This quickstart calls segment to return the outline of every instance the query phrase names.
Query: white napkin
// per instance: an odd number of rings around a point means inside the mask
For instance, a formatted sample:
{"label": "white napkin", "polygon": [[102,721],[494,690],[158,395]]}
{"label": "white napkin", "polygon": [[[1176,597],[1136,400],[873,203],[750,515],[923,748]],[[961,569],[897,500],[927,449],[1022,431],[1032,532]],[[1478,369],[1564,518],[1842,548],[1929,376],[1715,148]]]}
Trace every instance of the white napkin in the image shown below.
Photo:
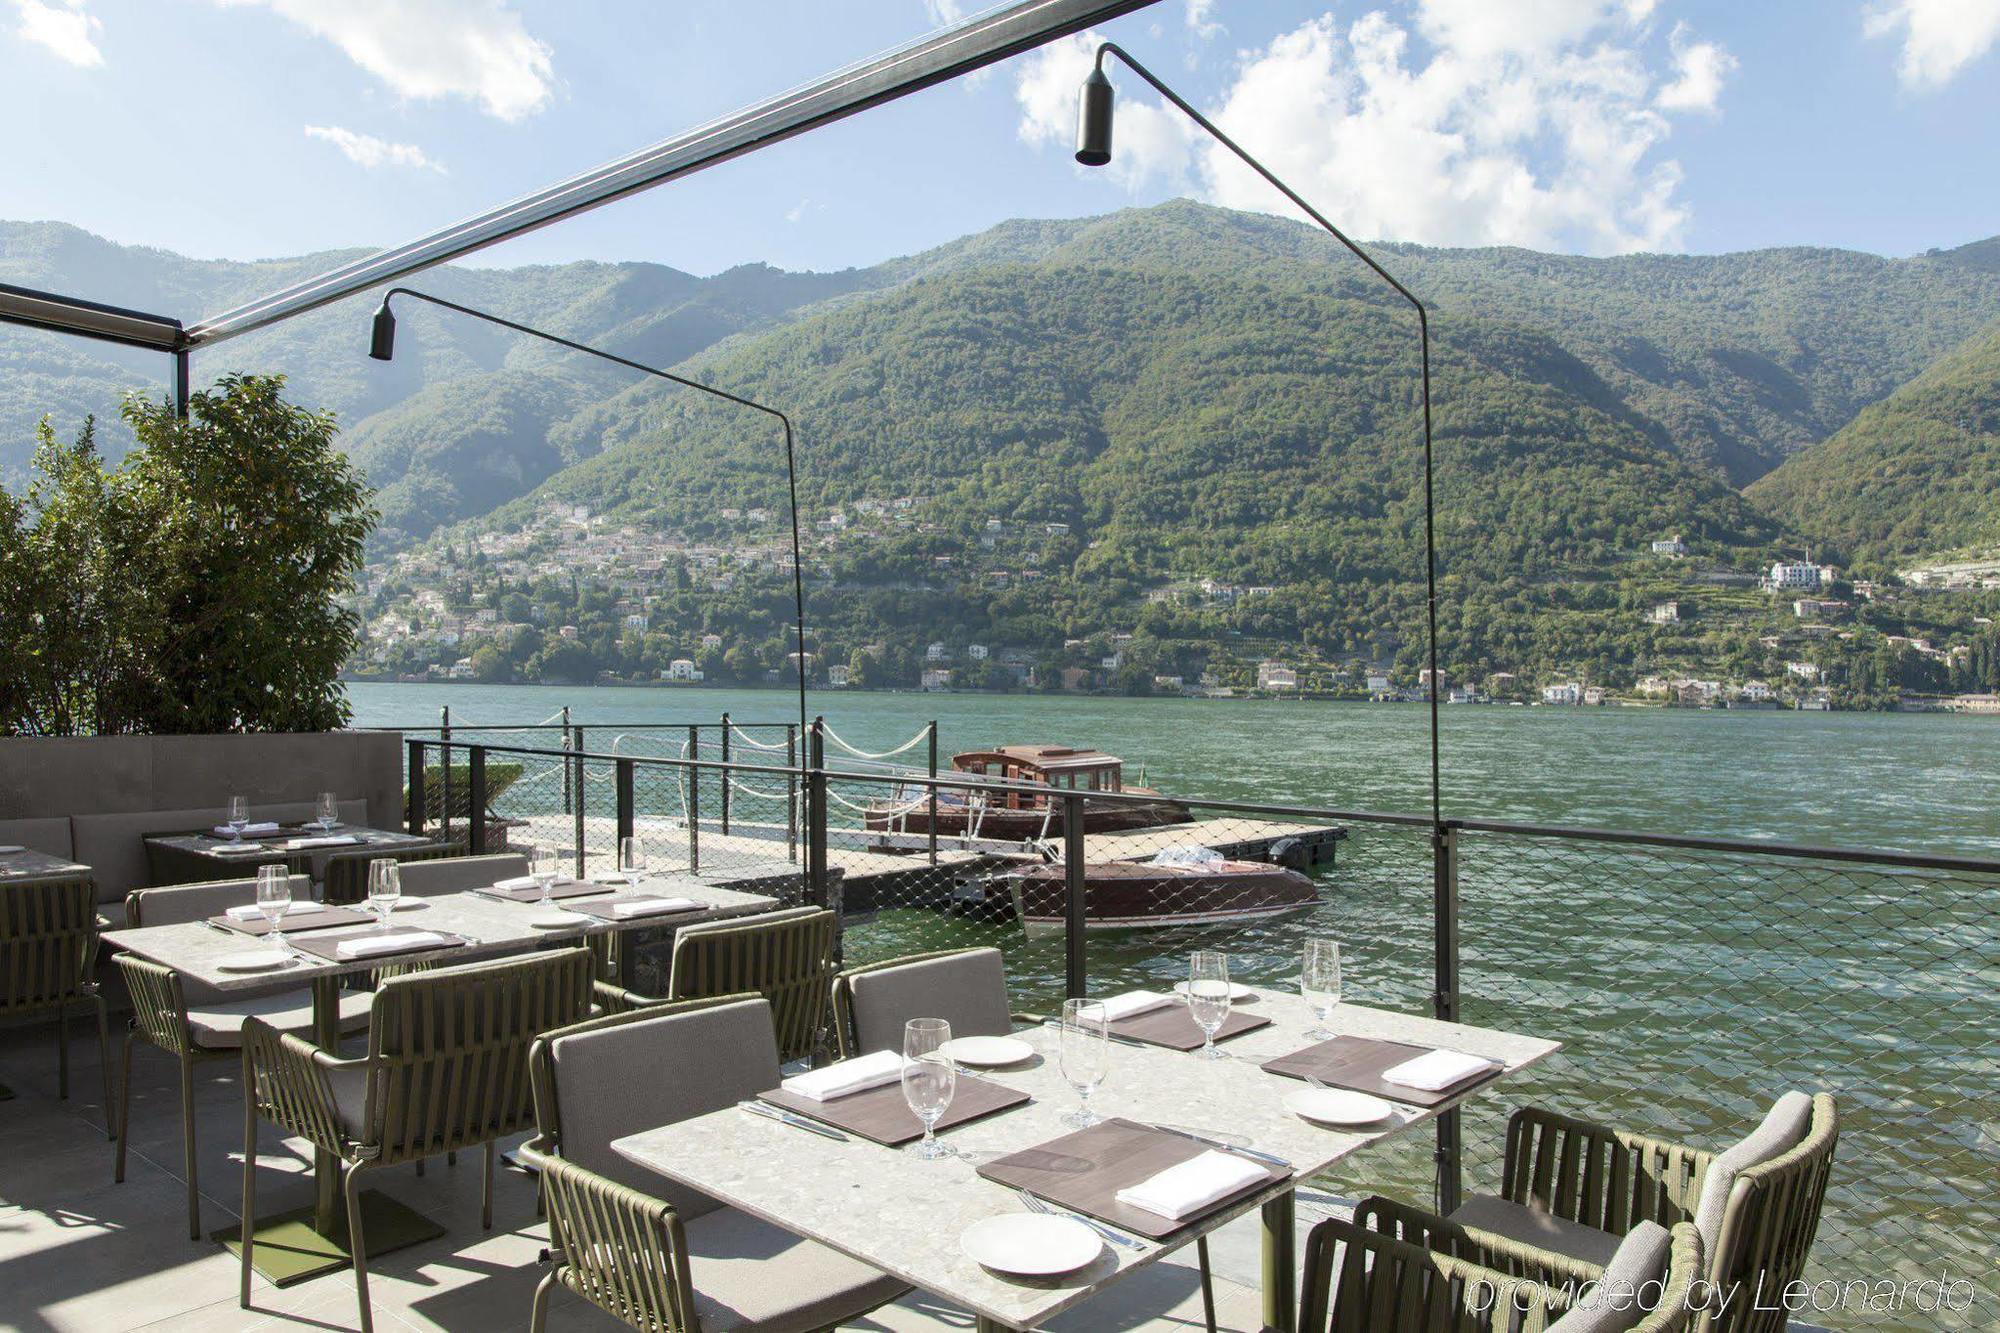
{"label": "white napkin", "polygon": [[903,1060],[898,1052],[884,1050],[853,1058],[783,1080],[781,1085],[784,1090],[814,1101],[829,1101],[897,1081],[901,1075]]}
{"label": "white napkin", "polygon": [[[245,837],[263,836],[276,833],[280,826],[276,821],[263,821],[246,824],[240,834]],[[234,838],[238,834],[228,824],[213,826],[212,832],[219,838]]]}
{"label": "white napkin", "polygon": [[1499,1067],[1498,1063],[1489,1059],[1447,1049],[1433,1050],[1383,1071],[1380,1077],[1384,1082],[1431,1092],[1443,1091]]}
{"label": "white napkin", "polygon": [[1247,1187],[1269,1179],[1269,1173],[1255,1161],[1233,1154],[1211,1149],[1117,1192],[1116,1201],[1168,1218],[1177,1220]]}
{"label": "white napkin", "polygon": [[335,948],[336,956],[343,960],[351,960],[389,953],[398,953],[432,947],[442,947],[448,943],[444,936],[432,931],[411,931],[382,935],[358,936],[340,941]]}
{"label": "white napkin", "polygon": [[361,839],[350,834],[299,837],[286,842],[287,849],[296,850],[351,845],[358,843]]}
{"label": "white napkin", "polygon": [[1106,1023],[1115,1022],[1177,1002],[1174,996],[1154,992],[1142,991],[1132,991],[1105,999],[1093,1007],[1101,1010]]}
{"label": "white napkin", "polygon": [[699,908],[703,905],[693,899],[681,897],[632,899],[610,903],[611,915],[620,920]]}
{"label": "white napkin", "polygon": [[263,844],[255,841],[225,842],[210,849],[214,854],[227,855],[260,852],[266,850]]}
{"label": "white napkin", "polygon": [[[533,875],[508,878],[496,882],[493,887],[502,890],[513,890],[534,889],[539,887],[538,882]],[[558,886],[575,882],[570,875],[559,873],[552,882],[552,886]]]}
{"label": "white napkin", "polygon": [[228,907],[225,914],[228,919],[239,922],[249,922],[263,919],[263,912],[256,904],[245,904]]}

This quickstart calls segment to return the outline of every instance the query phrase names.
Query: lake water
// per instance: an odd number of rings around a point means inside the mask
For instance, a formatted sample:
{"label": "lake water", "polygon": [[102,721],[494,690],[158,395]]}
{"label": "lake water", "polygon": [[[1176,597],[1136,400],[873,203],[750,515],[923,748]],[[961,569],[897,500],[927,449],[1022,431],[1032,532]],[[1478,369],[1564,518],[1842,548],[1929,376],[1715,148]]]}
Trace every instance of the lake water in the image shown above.
{"label": "lake water", "polygon": [[[1562,1055],[1467,1109],[1466,1187],[1495,1189],[1506,1110],[1528,1100],[1697,1144],[1720,1146],[1745,1132],[1780,1089],[1831,1090],[1842,1106],[1841,1150],[1812,1276],[1935,1275],[1940,1264],[2000,1293],[1989,1237],[2000,1230],[1993,1188],[2000,1148],[2000,877],[1658,850],[1483,833],[1465,835],[1461,856],[1463,1015],[1466,1021],[1562,1039]],[[2000,855],[2000,719],[1927,715],[1462,706],[1442,709],[1443,807],[1448,816],[1977,856]],[[1422,814],[1428,807],[1427,711],[1423,706],[835,692],[809,698],[838,737],[863,751],[890,750],[936,718],[943,752],[1040,741],[1092,746],[1123,756],[1130,775],[1180,797]],[[1307,935],[1338,937],[1348,960],[1348,998],[1423,1012],[1431,981],[1431,864],[1426,831],[1351,821],[1335,865],[1315,871],[1323,900],[1310,912],[1256,923],[1091,935],[1087,965],[1093,994],[1180,980],[1190,948],[1225,948],[1237,978],[1289,988]],[[567,704],[597,753],[618,742],[617,724],[789,720],[797,699],[780,691],[351,685],[356,724],[434,726],[444,704],[457,728],[542,722]],[[853,922],[845,939],[850,962],[974,942],[1002,948],[1017,1001],[1046,1008],[1062,995],[1063,943],[910,905]],[[1425,1141],[1378,1149],[1326,1186],[1344,1195],[1429,1195]],[[678,739],[633,735],[623,752],[678,753]],[[1819,1317],[1818,1324],[1929,1326],[1922,1320]],[[672,814],[667,784],[658,785],[654,813]]]}

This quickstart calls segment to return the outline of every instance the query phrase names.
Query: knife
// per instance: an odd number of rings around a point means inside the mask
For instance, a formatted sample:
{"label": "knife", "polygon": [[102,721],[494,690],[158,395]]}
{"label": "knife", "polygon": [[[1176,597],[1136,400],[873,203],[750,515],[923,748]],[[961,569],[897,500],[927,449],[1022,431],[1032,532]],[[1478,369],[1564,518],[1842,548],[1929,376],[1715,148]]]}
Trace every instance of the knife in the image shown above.
{"label": "knife", "polygon": [[1295,1171],[1294,1164],[1287,1159],[1255,1149],[1236,1145],[1184,1129],[1158,1124],[1151,1124],[1152,1129],[1203,1144],[1216,1150],[1246,1157],[1289,1172]]}
{"label": "knife", "polygon": [[[1105,1037],[1109,1042],[1125,1046],[1143,1049],[1149,1047],[1149,1043],[1107,1032]],[[1061,1032],[1063,1025],[1060,1021],[1051,1019],[1044,1019],[1041,1026]]]}
{"label": "knife", "polygon": [[744,1100],[737,1104],[739,1108],[747,1112],[784,1123],[843,1143],[849,1139],[846,1134],[820,1123],[753,1100]]}

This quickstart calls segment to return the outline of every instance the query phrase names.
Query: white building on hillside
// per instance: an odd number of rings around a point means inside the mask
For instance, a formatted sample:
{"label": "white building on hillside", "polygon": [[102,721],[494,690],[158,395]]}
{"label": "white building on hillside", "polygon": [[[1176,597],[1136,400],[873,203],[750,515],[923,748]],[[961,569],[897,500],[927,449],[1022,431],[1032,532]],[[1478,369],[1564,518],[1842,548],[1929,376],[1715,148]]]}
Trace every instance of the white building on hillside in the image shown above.
{"label": "white building on hillside", "polygon": [[1277,691],[1294,690],[1298,688],[1297,672],[1287,665],[1277,661],[1267,660],[1258,664],[1257,684],[1259,689]]}
{"label": "white building on hillside", "polygon": [[1773,563],[1766,582],[1774,590],[1787,590],[1796,589],[1817,590],[1822,584],[1822,568],[1808,561],[1780,561]]}
{"label": "white building on hillside", "polygon": [[1542,700],[1545,704],[1560,705],[1576,705],[1581,703],[1583,691],[1579,684],[1572,682],[1566,682],[1560,684],[1545,686],[1542,690]]}
{"label": "white building on hillside", "polygon": [[698,682],[704,680],[704,673],[698,669],[693,659],[677,658],[671,661],[668,668],[660,674],[662,679],[679,682]]}

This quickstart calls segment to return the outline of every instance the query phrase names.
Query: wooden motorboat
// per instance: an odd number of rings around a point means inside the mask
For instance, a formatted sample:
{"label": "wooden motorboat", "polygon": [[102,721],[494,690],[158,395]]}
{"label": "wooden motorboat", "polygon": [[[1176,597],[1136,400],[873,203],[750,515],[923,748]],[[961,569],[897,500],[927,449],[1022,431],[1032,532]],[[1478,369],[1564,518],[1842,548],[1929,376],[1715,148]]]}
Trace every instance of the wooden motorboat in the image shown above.
{"label": "wooden motorboat", "polygon": [[[1266,863],[1228,860],[1207,849],[1171,849],[1149,862],[1099,862],[1084,866],[1085,929],[1131,929],[1245,921],[1301,910],[1320,901],[1315,881],[1295,870]],[[1067,874],[1062,864],[1046,864],[1003,873],[987,881],[990,907],[1011,910],[1031,934],[1066,928]]]}
{"label": "wooden motorboat", "polygon": [[[1193,818],[1186,807],[1149,788],[1124,784],[1121,758],[1094,750],[1052,745],[1018,745],[960,753],[951,759],[952,775],[973,775],[994,779],[993,784],[968,790],[941,788],[937,791],[935,824],[938,835],[1011,842],[1059,838],[1065,833],[1064,802],[1055,794],[1072,791],[1110,793],[1150,799],[1083,799],[1083,820],[1085,833],[1112,832],[1187,823]],[[872,803],[864,815],[865,828],[878,832],[928,835],[933,826],[931,793],[927,787],[912,784],[900,788],[892,799]]]}

